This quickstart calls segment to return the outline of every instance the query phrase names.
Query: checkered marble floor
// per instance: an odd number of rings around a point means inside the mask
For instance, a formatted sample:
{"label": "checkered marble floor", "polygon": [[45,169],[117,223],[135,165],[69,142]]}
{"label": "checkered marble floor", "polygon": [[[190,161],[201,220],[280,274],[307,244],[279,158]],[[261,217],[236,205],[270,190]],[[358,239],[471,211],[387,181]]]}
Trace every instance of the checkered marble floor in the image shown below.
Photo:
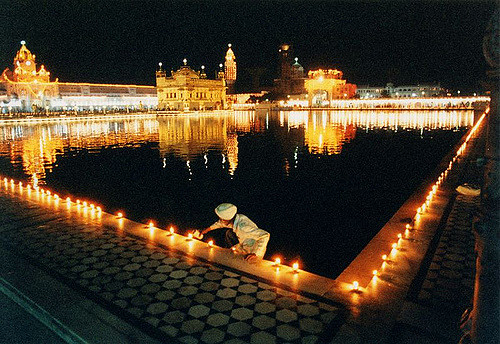
{"label": "checkered marble floor", "polygon": [[474,249],[475,241],[472,229],[472,223],[474,212],[479,206],[480,201],[479,197],[474,197],[458,195],[455,200],[431,262],[421,289],[418,295],[418,301],[435,307],[445,307],[463,310],[469,305],[473,294],[476,255]]}
{"label": "checkered marble floor", "polygon": [[346,311],[342,306],[300,295],[227,269],[158,247],[139,239],[128,237],[93,223],[80,224],[77,218],[71,219],[62,215],[52,214],[32,203],[20,202],[4,197],[0,193],[1,243],[10,249],[28,258],[39,266],[77,288],[90,297],[157,338],[171,343],[173,338],[183,343],[326,343],[345,319]]}

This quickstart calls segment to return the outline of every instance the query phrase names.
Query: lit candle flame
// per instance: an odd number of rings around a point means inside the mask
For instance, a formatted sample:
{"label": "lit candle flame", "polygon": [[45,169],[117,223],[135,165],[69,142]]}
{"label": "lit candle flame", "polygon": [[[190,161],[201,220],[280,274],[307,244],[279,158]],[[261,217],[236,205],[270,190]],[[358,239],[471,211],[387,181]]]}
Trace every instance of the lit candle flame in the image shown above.
{"label": "lit candle flame", "polygon": [[170,234],[173,235],[175,231],[174,230],[173,226],[172,225],[169,229]]}
{"label": "lit candle flame", "polygon": [[150,221],[148,225],[149,225],[150,228],[154,227],[154,225],[153,221]]}
{"label": "lit candle flame", "polygon": [[298,272],[299,266],[298,262],[294,262],[296,263],[293,263],[292,267],[294,272]]}
{"label": "lit candle flame", "polygon": [[275,262],[275,265],[280,265],[281,263],[281,259],[280,258],[276,258],[274,262]]}
{"label": "lit candle flame", "polygon": [[382,254],[382,258],[385,262],[387,260],[387,256],[385,253],[383,256]]}
{"label": "lit candle flame", "polygon": [[188,240],[192,240],[193,238],[193,234],[192,233],[188,233]]}
{"label": "lit candle flame", "polygon": [[352,284],[352,290],[357,291],[359,288],[359,283],[356,281],[355,280]]}
{"label": "lit candle flame", "polygon": [[379,275],[378,274],[378,271],[377,270],[373,270],[372,274],[375,276]]}
{"label": "lit candle flame", "polygon": [[213,240],[211,240],[208,242],[208,246],[212,247],[214,243]]}
{"label": "lit candle flame", "polygon": [[122,212],[118,212],[117,215],[118,218],[123,218],[123,213]]}

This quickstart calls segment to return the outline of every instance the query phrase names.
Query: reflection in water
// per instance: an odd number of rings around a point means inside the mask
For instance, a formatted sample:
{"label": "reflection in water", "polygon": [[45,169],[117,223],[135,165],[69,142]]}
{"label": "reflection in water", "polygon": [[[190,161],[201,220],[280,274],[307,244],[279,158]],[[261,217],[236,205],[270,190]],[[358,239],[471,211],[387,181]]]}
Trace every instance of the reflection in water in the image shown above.
{"label": "reflection in water", "polygon": [[121,146],[150,141],[157,141],[158,123],[153,120],[137,120],[133,121],[112,122],[104,121],[73,123],[75,122],[47,124],[21,125],[6,125],[0,126],[0,156],[8,156],[12,165],[22,164],[23,172],[32,180],[33,176],[43,180],[46,174],[46,170],[51,171],[56,159],[57,154],[63,154],[64,149],[80,150],[114,146]]}
{"label": "reflection in water", "polygon": [[[65,150],[96,149],[104,147],[120,147],[158,141],[161,158],[171,153],[187,162],[202,155],[206,166],[208,162],[207,151],[216,151],[222,155],[223,163],[228,162],[228,173],[233,176],[238,166],[238,137],[246,133],[262,132],[269,129],[270,114],[251,111],[238,111],[231,115],[162,117],[157,120],[138,120],[130,119],[107,121],[63,122],[26,125],[20,124],[0,126],[0,154],[8,157],[12,165],[22,165],[22,172],[30,178],[36,176],[43,181],[46,170],[51,171],[56,161],[56,154],[63,154]],[[357,128],[366,129],[382,129],[395,131],[410,129],[434,130],[439,129],[449,130],[472,126],[474,118],[474,111],[400,111],[396,112],[382,111],[292,111],[279,113],[279,125],[288,129],[299,129],[300,140],[311,154],[337,154],[341,152],[343,145],[355,137]],[[284,169],[288,175],[289,163],[286,159]],[[296,162],[299,147],[296,147],[293,153]]]}
{"label": "reflection in water", "polygon": [[[441,129],[457,129],[461,127],[471,127],[474,121],[474,111],[400,111],[396,112],[384,111],[316,111],[311,113],[305,111],[280,112],[280,125],[290,128],[301,127],[305,128],[305,143],[311,153],[326,154],[336,154],[340,153],[343,145],[353,139],[356,133],[356,128],[371,129],[405,130],[410,129],[428,129],[432,130]],[[288,113],[288,121],[285,120]]]}
{"label": "reflection in water", "polygon": [[124,211],[131,219],[140,221],[153,219],[162,229],[173,224],[181,233],[194,228],[203,228],[213,222],[213,209],[220,202],[232,202],[271,234],[267,258],[279,253],[284,260],[300,258],[306,270],[331,277],[342,270],[411,194],[473,122],[473,111],[411,111],[383,112],[359,111],[265,112],[238,112],[222,115],[199,115],[160,117],[155,120],[126,117],[122,119],[28,124],[0,124],[0,173],[21,180],[39,180],[62,195],[76,196],[98,202],[109,212]]}

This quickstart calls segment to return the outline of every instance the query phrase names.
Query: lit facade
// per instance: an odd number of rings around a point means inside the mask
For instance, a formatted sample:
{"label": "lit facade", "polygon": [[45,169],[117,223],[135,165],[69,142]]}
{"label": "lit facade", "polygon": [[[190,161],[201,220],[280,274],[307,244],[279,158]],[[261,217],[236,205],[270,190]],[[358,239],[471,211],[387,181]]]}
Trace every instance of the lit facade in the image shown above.
{"label": "lit facade", "polygon": [[156,88],[152,86],[104,84],[78,83],[62,83],[57,80],[50,81],[50,72],[42,65],[37,69],[36,56],[28,50],[23,40],[21,46],[14,59],[13,70],[6,68],[0,78],[0,105],[2,112],[20,111],[27,112],[50,110],[93,110],[125,108],[135,109],[148,108],[156,108],[157,104]]}
{"label": "lit facade", "polygon": [[360,99],[379,98],[404,98],[427,97],[435,97],[442,96],[445,92],[439,83],[435,84],[423,84],[411,85],[395,86],[391,83],[389,83],[384,87],[371,87],[367,86],[359,87],[356,92]]}
{"label": "lit facade", "polygon": [[348,99],[353,97],[356,93],[356,85],[347,83],[345,79],[342,79],[343,74],[340,70],[334,69],[325,70],[321,69],[313,71],[309,71],[308,75],[309,77],[305,82],[305,87],[308,94],[309,106],[329,106],[331,100],[338,99]]}
{"label": "lit facade", "polygon": [[216,80],[207,79],[206,75],[203,70],[200,72],[195,71],[188,66],[185,59],[184,64],[178,71],[172,71],[170,77],[166,77],[166,72],[160,69],[156,74],[156,83],[158,98],[158,108],[161,110],[174,110],[178,111],[201,110],[214,110],[226,108],[226,87],[224,78],[214,79]]}
{"label": "lit facade", "polygon": [[232,44],[228,44],[228,49],[225,57],[224,70],[224,75],[228,89],[228,93],[234,93],[234,86],[236,81],[237,75],[237,67],[233,50],[231,48]]}

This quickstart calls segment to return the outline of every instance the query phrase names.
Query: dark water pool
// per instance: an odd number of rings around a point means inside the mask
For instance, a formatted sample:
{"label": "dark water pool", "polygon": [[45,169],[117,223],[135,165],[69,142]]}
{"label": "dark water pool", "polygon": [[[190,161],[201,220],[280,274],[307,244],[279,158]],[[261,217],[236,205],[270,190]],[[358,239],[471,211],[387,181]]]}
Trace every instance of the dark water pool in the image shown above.
{"label": "dark water pool", "polygon": [[26,124],[0,125],[0,173],[28,181],[34,176],[64,197],[70,195],[95,201],[109,211],[123,210],[128,217],[138,221],[154,219],[159,226],[176,225],[180,231],[206,227],[216,220],[213,210],[220,202],[231,202],[261,227],[271,233],[266,258],[279,254],[286,261],[298,258],[306,270],[330,277],[336,277],[379,230],[473,123],[474,114],[470,111],[382,112],[324,112],[238,112],[225,115],[208,115],[103,121],[59,122],[30,125]]}

